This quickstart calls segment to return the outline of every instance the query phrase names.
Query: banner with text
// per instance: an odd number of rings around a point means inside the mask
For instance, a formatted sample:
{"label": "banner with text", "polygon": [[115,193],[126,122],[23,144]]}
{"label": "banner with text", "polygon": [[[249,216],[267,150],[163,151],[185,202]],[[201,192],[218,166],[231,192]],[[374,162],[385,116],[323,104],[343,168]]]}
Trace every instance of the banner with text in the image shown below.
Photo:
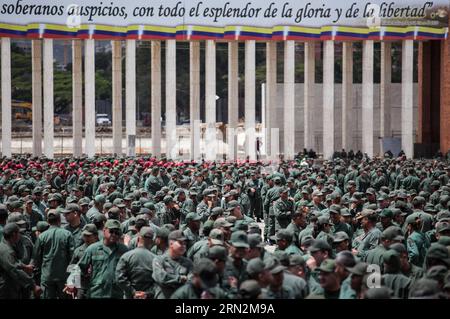
{"label": "banner with text", "polygon": [[262,40],[369,39],[382,40],[411,38],[416,39],[446,39],[448,31],[449,0],[424,1],[418,0],[399,0],[393,1],[371,0],[310,1],[302,0],[182,0],[104,0],[2,0],[0,4],[0,37],[61,38],[83,38],[106,39],[126,38],[139,39],[165,39],[174,38],[187,40],[204,39],[219,39],[238,40],[253,39]]}

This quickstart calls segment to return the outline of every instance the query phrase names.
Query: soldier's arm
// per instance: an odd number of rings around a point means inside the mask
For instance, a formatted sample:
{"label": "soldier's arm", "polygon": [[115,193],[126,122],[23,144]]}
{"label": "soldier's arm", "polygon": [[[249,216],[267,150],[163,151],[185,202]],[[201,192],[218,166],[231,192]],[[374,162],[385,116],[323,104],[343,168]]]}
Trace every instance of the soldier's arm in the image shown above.
{"label": "soldier's arm", "polygon": [[13,257],[9,254],[4,254],[0,259],[0,268],[6,273],[7,273],[10,278],[13,279],[13,282],[19,285],[23,288],[31,290],[35,285],[33,279],[24,271],[18,266]]}
{"label": "soldier's arm", "polygon": [[128,261],[125,257],[127,256],[123,255],[119,260],[117,265],[115,274],[116,278],[116,281],[119,286],[124,292],[126,298],[133,298],[134,294],[135,294],[135,290],[131,284],[131,279],[129,278],[128,267]]}
{"label": "soldier's arm", "polygon": [[33,253],[33,260],[32,262],[35,268],[35,273],[40,273],[40,271],[42,263],[42,242],[40,238],[38,237],[36,241]]}
{"label": "soldier's arm", "polygon": [[181,276],[176,274],[169,274],[165,269],[161,258],[155,258],[152,264],[153,268],[153,272],[152,276],[155,281],[158,285],[168,286],[177,284],[182,283],[181,278]]}
{"label": "soldier's arm", "polygon": [[410,238],[408,238],[407,243],[408,258],[411,263],[417,265],[419,260],[420,254],[419,249],[415,242]]}

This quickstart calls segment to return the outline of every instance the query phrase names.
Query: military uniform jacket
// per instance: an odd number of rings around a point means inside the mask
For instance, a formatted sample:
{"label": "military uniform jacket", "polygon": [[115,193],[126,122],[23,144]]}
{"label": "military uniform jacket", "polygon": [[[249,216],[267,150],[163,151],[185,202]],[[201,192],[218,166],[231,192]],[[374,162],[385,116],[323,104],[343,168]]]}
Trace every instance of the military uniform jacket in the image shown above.
{"label": "military uniform jacket", "polygon": [[70,263],[74,250],[74,241],[70,232],[59,227],[51,226],[48,230],[41,234],[36,241],[34,256],[34,262],[36,267],[41,270],[41,282],[50,282],[65,281],[67,277],[67,267]]}
{"label": "military uniform jacket", "polygon": [[308,294],[308,289],[306,281],[302,278],[295,275],[286,270],[284,271],[284,275],[283,286],[289,287],[293,294],[294,299],[304,299]]}
{"label": "military uniform jacket", "polygon": [[33,279],[29,275],[19,268],[20,262],[14,249],[6,240],[2,239],[0,243],[0,299],[19,299],[21,296],[21,289],[32,289],[34,285]]}
{"label": "military uniform jacket", "polygon": [[74,247],[76,248],[82,245],[83,245],[84,242],[83,241],[82,230],[85,225],[85,223],[83,219],[80,219],[80,225],[76,228],[71,227],[69,224],[64,228],[69,231],[72,234],[74,242]]}
{"label": "military uniform jacket", "polygon": [[153,273],[152,277],[159,286],[159,290],[156,294],[158,299],[169,299],[176,290],[184,284],[181,281],[181,276],[188,276],[192,270],[193,266],[192,261],[187,258],[182,256],[176,260],[171,258],[169,254],[166,253],[153,259]]}
{"label": "military uniform jacket", "polygon": [[425,236],[421,232],[414,231],[407,239],[408,258],[411,263],[417,266],[422,266],[424,261],[427,249],[430,245]]}
{"label": "military uniform jacket", "polygon": [[363,260],[364,260],[365,257],[368,251],[374,248],[378,245],[379,241],[379,239],[381,236],[381,232],[378,228],[374,227],[366,233],[362,234],[360,238],[362,240],[361,241],[358,247],[358,252],[357,256]]}
{"label": "military uniform jacket", "polygon": [[89,269],[91,269],[89,284],[87,292],[89,298],[123,298],[123,293],[117,283],[115,273],[118,262],[121,256],[128,251],[127,247],[120,243],[110,247],[103,244],[103,242],[98,242],[91,245],[86,249],[85,253],[79,263],[80,268],[83,276],[88,276]]}
{"label": "military uniform jacket", "polygon": [[164,186],[162,183],[162,181],[155,176],[154,175],[150,175],[146,181],[145,184],[145,188],[153,195],[155,195],[157,191],[158,191]]}
{"label": "military uniform jacket", "polygon": [[292,201],[288,200],[282,200],[280,197],[274,204],[274,214],[277,220],[281,227],[282,228],[286,228],[289,224],[291,221],[291,217],[294,212],[294,204]]}
{"label": "military uniform jacket", "polygon": [[157,256],[144,247],[138,247],[123,254],[118,263],[116,269],[116,280],[119,286],[124,292],[126,298],[132,300],[136,291],[145,291],[148,297],[153,298],[154,294],[154,281],[152,277],[153,271],[153,259]]}
{"label": "military uniform jacket", "polygon": [[208,206],[204,201],[201,201],[197,206],[196,211],[199,216],[203,218],[202,219],[203,222],[207,220],[211,212],[211,210]]}
{"label": "military uniform jacket", "polygon": [[240,267],[236,266],[233,261],[234,261],[233,257],[229,257],[225,264],[224,277],[226,279],[230,277],[235,277],[238,281],[238,288],[242,282],[248,279],[248,275],[246,271],[247,264],[247,260],[242,260]]}
{"label": "military uniform jacket", "polygon": [[291,288],[287,286],[283,283],[281,289],[277,291],[273,291],[270,287],[267,289],[263,289],[263,292],[265,296],[265,299],[294,299],[294,293]]}

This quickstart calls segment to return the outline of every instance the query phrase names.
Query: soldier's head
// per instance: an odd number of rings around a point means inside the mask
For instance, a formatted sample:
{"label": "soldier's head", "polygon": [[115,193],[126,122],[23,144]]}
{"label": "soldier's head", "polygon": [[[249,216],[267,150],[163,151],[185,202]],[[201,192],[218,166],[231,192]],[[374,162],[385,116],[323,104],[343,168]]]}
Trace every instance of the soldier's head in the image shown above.
{"label": "soldier's head", "polygon": [[335,261],[331,259],[325,259],[318,268],[319,272],[320,270],[319,277],[319,282],[322,288],[326,291],[334,292],[340,289],[340,282],[339,277],[335,270],[336,270],[336,268]]}
{"label": "soldier's head", "polygon": [[192,282],[193,286],[199,289],[207,290],[213,288],[217,285],[218,281],[218,277],[216,269],[214,262],[207,258],[200,258],[194,262]]}
{"label": "soldier's head", "polygon": [[62,212],[66,220],[70,225],[75,226],[79,225],[81,216],[81,212],[80,208],[77,204],[71,203],[73,204],[68,204]]}
{"label": "soldier's head", "polygon": [[120,222],[114,219],[110,219],[106,221],[106,222],[103,229],[104,235],[104,241],[105,245],[109,246],[118,243],[122,235],[121,226]]}
{"label": "soldier's head", "polygon": [[350,268],[355,266],[356,262],[355,258],[351,252],[346,250],[347,251],[343,251],[339,252],[336,256],[335,263],[335,271],[337,274],[341,282],[346,279],[349,275],[350,274],[347,268]]}
{"label": "soldier's head", "polygon": [[224,246],[218,245],[209,248],[208,253],[208,258],[214,262],[216,267],[217,272],[221,274],[223,273],[225,269],[225,265],[228,257],[228,252],[227,250]]}
{"label": "soldier's head", "polygon": [[4,226],[3,231],[3,235],[4,239],[12,244],[15,244],[19,242],[21,235],[19,226],[15,223],[8,223]]}
{"label": "soldier's head", "polygon": [[260,287],[266,287],[271,283],[273,279],[272,275],[270,271],[270,262],[269,260],[267,264],[262,260],[259,258],[253,258],[248,262],[246,270],[249,276],[249,278],[257,281]]}
{"label": "soldier's head", "polygon": [[138,247],[144,247],[148,249],[152,248],[154,235],[153,229],[147,226],[145,226],[141,228],[139,232],[138,243]]}
{"label": "soldier's head", "polygon": [[306,278],[307,271],[306,267],[306,263],[302,255],[296,254],[294,254],[289,256],[289,270],[291,273],[304,279]]}
{"label": "soldier's head", "polygon": [[271,237],[272,240],[276,241],[279,250],[284,250],[292,243],[293,237],[293,233],[290,231],[286,229],[279,229],[276,235]]}
{"label": "soldier's head", "polygon": [[83,240],[89,247],[89,245],[98,241],[98,231],[96,226],[94,225],[96,224],[87,224],[83,227],[82,232]]}
{"label": "soldier's head", "polygon": [[247,234],[243,231],[236,231],[231,234],[230,243],[230,255],[235,259],[241,259],[245,258],[247,250],[249,249],[248,239]]}
{"label": "soldier's head", "polygon": [[50,209],[47,214],[47,221],[50,225],[54,225],[59,226],[61,223],[61,218],[60,214],[57,210],[53,209]]}
{"label": "soldier's head", "polygon": [[168,237],[169,241],[169,254],[170,254],[172,258],[177,258],[183,256],[186,251],[186,239],[183,234],[181,230],[175,230],[170,233]]}
{"label": "soldier's head", "polygon": [[286,200],[288,199],[289,189],[286,187],[284,187],[280,189],[280,197],[282,200]]}
{"label": "soldier's head", "polygon": [[308,250],[316,262],[316,265],[319,266],[323,261],[331,256],[331,248],[329,244],[325,241],[320,239],[317,239],[313,241],[313,243],[309,246]]}

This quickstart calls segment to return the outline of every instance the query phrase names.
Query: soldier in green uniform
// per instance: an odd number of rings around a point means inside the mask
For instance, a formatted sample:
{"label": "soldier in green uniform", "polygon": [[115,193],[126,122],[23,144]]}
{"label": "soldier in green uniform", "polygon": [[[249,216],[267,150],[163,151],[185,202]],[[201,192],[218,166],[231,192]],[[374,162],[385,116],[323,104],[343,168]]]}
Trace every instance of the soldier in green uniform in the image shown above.
{"label": "soldier in green uniform", "polygon": [[186,222],[186,227],[183,231],[183,234],[186,239],[186,249],[188,250],[200,239],[200,235],[201,217],[195,213],[188,213],[185,220]]}
{"label": "soldier in green uniform", "polygon": [[424,234],[420,231],[421,227],[421,221],[419,213],[413,213],[407,217],[405,223],[407,226],[407,245],[409,260],[411,263],[417,266],[422,266],[425,259],[426,252],[430,245],[427,239]]}
{"label": "soldier in green uniform", "polygon": [[293,241],[298,247],[300,246],[299,239],[299,235],[302,230],[306,228],[307,224],[305,215],[304,214],[301,209],[299,209],[293,213],[291,222],[286,228],[286,230],[291,231],[294,235]]}
{"label": "soldier in green uniform", "polygon": [[284,251],[288,256],[294,254],[303,255],[302,251],[294,244],[293,239],[294,234],[290,231],[285,229],[281,229],[277,231],[276,235],[271,238],[271,239],[275,241],[277,245],[275,249],[275,252],[280,251]]}
{"label": "soldier in green uniform", "polygon": [[62,211],[68,223],[65,228],[67,230],[71,233],[74,241],[74,247],[77,248],[83,244],[82,231],[85,224],[81,218],[81,214],[80,207],[76,204],[70,204]]}
{"label": "soldier in green uniform", "polygon": [[34,253],[33,264],[40,272],[40,280],[43,290],[43,296],[45,299],[66,298],[66,296],[63,292],[67,277],[67,267],[71,261],[74,250],[74,240],[70,232],[60,227],[61,223],[60,213],[54,210],[50,210],[47,215],[48,221],[50,228],[37,238]]}
{"label": "soldier in green uniform", "polygon": [[268,228],[265,231],[265,237],[266,239],[275,234],[275,222],[276,224],[275,218],[274,209],[273,205],[275,201],[279,199],[281,186],[282,185],[282,181],[280,177],[277,176],[273,178],[274,186],[268,190],[264,202],[264,209],[267,214],[268,212],[268,223],[264,224]]}
{"label": "soldier in green uniform", "polygon": [[226,294],[218,285],[218,277],[215,263],[209,259],[205,258],[201,258],[194,262],[193,269],[193,275],[191,281],[185,284],[179,288],[172,294],[171,299],[226,299]]}
{"label": "soldier in green uniform", "polygon": [[332,226],[332,231],[335,235],[338,232],[342,231],[346,233],[351,239],[352,233],[351,226],[346,223],[342,221],[341,214],[341,207],[337,205],[331,205],[329,208],[330,219],[333,225]]}
{"label": "soldier in green uniform", "polygon": [[40,287],[36,285],[32,278],[32,267],[25,267],[17,257],[15,250],[15,247],[21,236],[19,227],[14,223],[8,223],[3,229],[3,237],[0,243],[0,299],[28,299],[28,294],[24,295],[24,293],[33,291],[35,297],[39,297],[42,291]]}
{"label": "soldier in green uniform", "polygon": [[392,249],[390,249],[384,253],[383,257],[384,265],[384,273],[382,276],[382,280],[383,284],[393,291],[393,294],[396,298],[405,299],[408,297],[410,288],[412,283],[412,280],[401,273],[400,262],[400,258],[398,252]]}
{"label": "soldier in green uniform", "polygon": [[287,227],[291,221],[291,217],[294,212],[294,204],[292,200],[288,196],[290,190],[286,187],[280,189],[280,198],[273,203],[273,211],[275,218],[275,231],[278,231],[279,229],[283,229]]}
{"label": "soldier in green uniform", "polygon": [[192,261],[184,256],[186,249],[186,239],[183,235],[182,231],[176,230],[170,233],[168,237],[169,241],[169,247],[168,252],[153,259],[153,274],[152,276],[158,286],[155,293],[155,298],[160,299],[168,299],[180,287],[187,282],[193,266]]}
{"label": "soldier in green uniform", "polygon": [[123,298],[123,293],[116,280],[115,273],[118,261],[123,254],[127,252],[127,247],[119,242],[121,235],[121,224],[116,220],[108,220],[105,224],[103,232],[104,236],[102,241],[92,244],[86,249],[85,253],[79,263],[82,276],[88,278],[89,283],[87,287],[87,294],[88,298],[110,298],[119,299]]}
{"label": "soldier in green uniform", "polygon": [[377,228],[375,226],[377,219],[375,212],[369,209],[364,209],[358,219],[361,219],[361,223],[363,232],[359,237],[355,238],[353,247],[355,247],[355,241],[357,242],[356,247],[358,248],[353,248],[352,252],[359,258],[364,261],[368,251],[374,248],[378,245],[381,235],[381,231]]}
{"label": "soldier in green uniform", "polygon": [[247,279],[246,266],[247,268],[247,262],[245,259],[246,251],[249,247],[247,234],[243,231],[236,231],[231,234],[229,252],[229,257],[225,265],[224,276],[225,278],[229,278],[229,280],[234,281],[237,287],[244,281]]}
{"label": "soldier in green uniform", "polygon": [[155,285],[152,277],[153,271],[152,267],[154,258],[157,256],[150,251],[153,241],[154,231],[149,227],[144,226],[140,230],[136,248],[127,252],[120,257],[116,269],[116,279],[117,283],[124,293],[124,297],[127,299],[153,299],[155,292]]}
{"label": "soldier in green uniform", "polygon": [[380,239],[380,244],[374,248],[368,251],[364,261],[365,261],[369,264],[374,264],[379,265],[381,270],[383,266],[383,257],[384,253],[388,250],[391,245],[397,242],[403,242],[404,238],[399,227],[394,226],[390,226],[382,232]]}
{"label": "soldier in green uniform", "polygon": [[164,186],[162,182],[158,177],[159,171],[159,167],[153,167],[150,175],[145,182],[145,183],[144,187],[153,195],[154,195]]}

